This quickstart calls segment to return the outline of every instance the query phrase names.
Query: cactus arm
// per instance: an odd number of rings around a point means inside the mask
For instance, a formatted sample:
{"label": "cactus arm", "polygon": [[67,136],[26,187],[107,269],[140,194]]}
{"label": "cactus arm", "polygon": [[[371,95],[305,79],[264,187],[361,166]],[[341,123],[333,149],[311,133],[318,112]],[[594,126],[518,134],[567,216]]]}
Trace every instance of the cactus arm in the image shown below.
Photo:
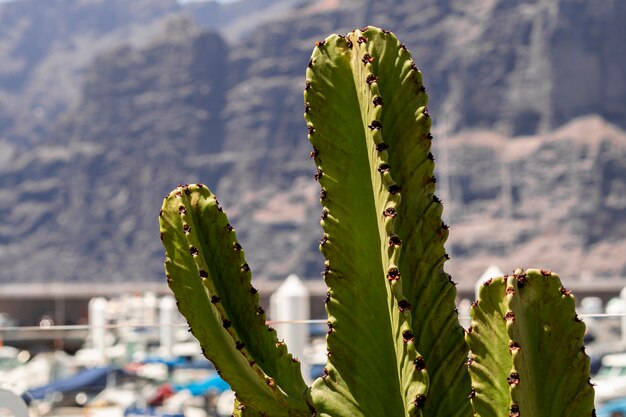
{"label": "cactus arm", "polygon": [[[530,270],[525,273],[518,269],[514,275],[492,281],[490,285],[482,287],[478,304],[472,311],[473,332],[469,334],[467,339],[472,351],[474,362],[469,368],[476,394],[472,402],[479,417],[510,415],[515,416],[559,417],[564,415],[586,417],[592,415],[594,398],[593,389],[589,382],[589,359],[583,349],[584,324],[577,319],[572,295],[563,288],[557,275],[546,271]],[[489,402],[498,403],[493,408],[489,408]]]}
{"label": "cactus arm", "polygon": [[[410,305],[416,346],[424,358],[429,377],[429,389],[423,412],[424,416],[468,417],[472,415],[471,405],[467,398],[471,389],[471,382],[465,365],[469,349],[464,339],[464,332],[459,322],[455,304],[456,288],[449,276],[442,269],[447,256],[443,245],[448,235],[448,228],[442,221],[442,204],[435,196],[434,157],[430,152],[432,138],[430,134],[431,120],[426,109],[428,99],[420,73],[407,50],[392,35],[380,39],[388,45],[372,64],[374,73],[381,74],[377,82],[383,100],[381,120],[392,177],[402,188],[402,203],[397,208],[395,230],[402,242],[402,250],[399,263],[401,275],[406,278],[402,280],[403,291]],[[391,67],[397,76],[385,76]]]}
{"label": "cactus arm", "polygon": [[339,416],[384,416],[419,415],[427,388],[427,374],[415,363],[421,356],[415,351],[410,312],[399,303],[405,299],[397,270],[400,253],[394,230],[394,218],[383,214],[386,209],[400,205],[401,195],[387,168],[386,152],[380,151],[384,133],[379,124],[383,107],[379,103],[381,94],[373,77],[399,77],[392,67],[374,75],[371,64],[382,54],[398,54],[399,44],[385,41],[394,36],[373,28],[364,32],[356,30],[345,38],[334,34],[315,48],[307,74],[307,86],[305,92],[305,113],[318,171],[316,175],[322,187],[322,225],[325,232],[320,248],[326,259],[324,274],[330,291],[326,306],[329,317],[329,332],[327,339],[329,354],[326,376],[316,381],[311,390],[314,404],[320,415]]}
{"label": "cactus arm", "polygon": [[520,270],[508,278],[508,286],[516,291],[509,295],[509,311],[514,312],[514,318],[507,320],[507,328],[509,339],[521,347],[512,351],[513,365],[511,375],[517,373],[519,378],[511,384],[511,399],[513,404],[518,406],[520,415],[530,415],[540,417],[575,416],[591,416],[594,406],[594,390],[589,381],[589,358],[584,351],[583,340],[585,326],[576,315],[574,297],[563,286],[558,276],[548,271],[528,270],[525,274]]}
{"label": "cactus arm", "polygon": [[203,185],[179,186],[166,197],[160,215],[161,235],[166,251],[166,271],[168,282],[178,301],[178,307],[189,323],[190,330],[199,341],[206,357],[212,361],[246,405],[250,405],[269,416],[308,415],[308,407],[305,395],[306,387],[301,376],[299,364],[293,361],[284,343],[278,343],[275,332],[265,325],[265,315],[258,305],[258,295],[251,285],[251,274],[245,261],[243,251],[237,242],[235,233],[211,192]]}
{"label": "cactus arm", "polygon": [[471,323],[466,338],[472,352],[468,365],[472,381],[473,390],[471,396],[471,402],[477,416],[484,417],[499,417],[508,415],[510,403],[509,386],[507,381],[512,365],[512,361],[504,317],[507,310],[507,304],[505,296],[507,284],[506,279],[500,277],[489,280],[481,287],[478,300],[473,304],[470,311]]}

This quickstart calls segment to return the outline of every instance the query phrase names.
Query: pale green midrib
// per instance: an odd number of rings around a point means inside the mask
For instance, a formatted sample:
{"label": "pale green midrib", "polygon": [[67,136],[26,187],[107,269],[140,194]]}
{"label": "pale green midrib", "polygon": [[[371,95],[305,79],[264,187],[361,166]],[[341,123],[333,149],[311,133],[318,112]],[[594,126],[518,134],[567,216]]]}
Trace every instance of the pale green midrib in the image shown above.
{"label": "pale green midrib", "polygon": [[[368,115],[366,110],[371,103],[360,94],[359,86],[366,85],[365,80],[368,74],[364,71],[366,67],[358,57],[361,56],[360,47],[357,42],[353,42],[353,57],[350,62],[352,69],[354,84],[354,89],[359,106],[361,115],[363,136],[367,145],[374,146],[373,134],[371,140],[368,136],[367,127],[371,120],[367,120]],[[381,279],[385,279],[385,271],[389,264],[389,260],[386,254],[386,239],[381,238],[386,235],[384,223],[380,221],[379,213],[383,212],[384,208],[378,205],[379,200],[374,188],[374,176],[379,174],[377,170],[377,155],[366,148],[366,153],[369,162],[371,194],[374,202],[375,212],[375,222],[378,229],[379,239],[381,250],[381,261],[386,261],[381,275]],[[390,331],[390,337],[392,340],[393,351],[396,356],[396,379],[398,387],[398,393],[402,393],[404,388],[402,383],[403,379],[400,359],[398,355],[395,331]],[[384,286],[387,294],[390,324],[394,321],[399,322],[399,318],[393,320],[395,307],[395,296],[391,293],[389,285],[385,282]],[[406,407],[405,399],[401,394],[400,401],[404,410],[404,414],[408,417],[408,411]],[[353,69],[356,61],[356,71]],[[380,134],[383,138],[383,129]],[[380,96],[384,99],[381,91]],[[380,119],[383,119],[382,112]],[[369,158],[373,156],[374,160]]]}

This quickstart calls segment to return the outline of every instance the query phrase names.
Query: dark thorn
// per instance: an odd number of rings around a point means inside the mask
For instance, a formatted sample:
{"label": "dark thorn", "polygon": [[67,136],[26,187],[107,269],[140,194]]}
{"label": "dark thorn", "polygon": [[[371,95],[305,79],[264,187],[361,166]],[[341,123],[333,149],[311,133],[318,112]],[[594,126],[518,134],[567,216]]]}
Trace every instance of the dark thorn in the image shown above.
{"label": "dark thorn", "polygon": [[513,295],[515,294],[515,290],[514,287],[507,287],[505,292],[507,292],[505,293],[509,295]]}
{"label": "dark thorn", "polygon": [[433,139],[433,137],[431,133],[429,133],[426,135],[426,139],[432,141]]}
{"label": "dark thorn", "polygon": [[327,321],[328,330],[329,328],[328,333],[330,333],[334,330],[333,327],[332,323],[329,321],[328,323]]}
{"label": "dark thorn", "polygon": [[476,393],[475,388],[471,388],[470,394],[467,397],[467,399],[471,399],[475,397],[476,395]]}
{"label": "dark thorn", "polygon": [[574,320],[577,322],[582,322],[582,318],[581,320],[580,318],[576,313]]}
{"label": "dark thorn", "polygon": [[376,106],[383,105],[383,101],[382,97],[378,96],[376,96],[375,98],[374,96],[373,102],[374,106]]}
{"label": "dark thorn", "polygon": [[430,152],[429,151],[428,158],[431,161],[435,161],[434,155]]}
{"label": "dark thorn", "polygon": [[307,68],[312,68],[313,64],[313,59],[310,59],[307,66],[309,67]]}
{"label": "dark thorn", "polygon": [[398,269],[398,268],[393,267],[388,270],[387,277],[388,280],[393,281],[400,279],[400,273]]}
{"label": "dark thorn", "polygon": [[383,142],[376,145],[376,149],[379,153],[380,152],[384,151],[388,149],[388,144],[387,144]]}
{"label": "dark thorn", "polygon": [[389,217],[392,218],[396,217],[397,213],[394,207],[387,207],[389,208],[385,209],[384,213],[383,213],[385,217]]}
{"label": "dark thorn", "polygon": [[425,404],[426,400],[426,398],[424,395],[420,394],[415,397],[414,402],[415,406],[419,409],[423,408]]}
{"label": "dark thorn", "polygon": [[326,295],[325,303],[329,303],[331,299],[331,295],[330,292],[327,292]]}
{"label": "dark thorn", "polygon": [[523,288],[527,280],[526,273],[517,276],[517,285],[519,289]]}
{"label": "dark thorn", "polygon": [[327,209],[325,208],[323,208],[320,218],[323,220],[323,219],[327,218],[327,217],[329,213]]}
{"label": "dark thorn", "polygon": [[411,61],[411,70],[412,68],[415,72],[416,71],[418,70],[414,61]]}
{"label": "dark thorn", "polygon": [[372,74],[369,74],[366,78],[366,82],[369,86],[370,85],[377,82],[379,78]]}
{"label": "dark thorn", "polygon": [[258,307],[256,314],[258,315],[262,315],[265,314],[265,310],[261,307]]}
{"label": "dark thorn", "polygon": [[323,368],[323,373],[322,378],[324,379],[328,377],[329,375],[329,371],[325,368]]}
{"label": "dark thorn", "polygon": [[309,90],[311,85],[311,82],[307,80],[305,84],[305,90]]}
{"label": "dark thorn", "polygon": [[220,297],[216,296],[212,296],[211,298],[211,302],[212,304],[216,304],[220,302],[221,301]]}
{"label": "dark thorn", "polygon": [[329,236],[325,235],[321,238],[320,243],[320,245],[323,245],[327,243],[328,241],[328,237]]}
{"label": "dark thorn", "polygon": [[248,264],[246,263],[244,263],[241,267],[242,272],[249,272],[250,270],[250,268]]}
{"label": "dark thorn", "polygon": [[233,243],[233,250],[237,251],[241,251],[242,250],[242,246],[237,242]]}
{"label": "dark thorn", "polygon": [[402,312],[406,311],[411,309],[411,305],[406,299],[404,300],[400,300],[398,303],[399,310]]}
{"label": "dark thorn", "polygon": [[320,41],[317,41],[316,44],[317,47],[321,47],[324,46],[325,42],[324,40]]}
{"label": "dark thorn", "polygon": [[436,183],[437,181],[436,177],[433,175],[430,180],[432,183]]}
{"label": "dark thorn", "polygon": [[229,320],[225,319],[223,321],[223,327],[226,329],[230,328],[232,325],[232,324]]}
{"label": "dark thorn", "polygon": [[357,41],[359,44],[363,43],[367,43],[367,38],[363,37],[364,36],[359,36],[357,40]]}
{"label": "dark thorn", "polygon": [[381,29],[381,31],[385,34],[390,34],[391,32],[389,30]]}
{"label": "dark thorn", "polygon": [[378,166],[377,170],[381,173],[390,171],[390,165],[386,163],[383,163]]}
{"label": "dark thorn", "polygon": [[181,206],[183,205],[179,206],[179,213],[182,214],[186,213],[186,209],[185,206]]}
{"label": "dark thorn", "polygon": [[403,340],[406,343],[410,342],[414,339],[414,335],[412,331],[408,330],[406,330],[402,332]]}
{"label": "dark thorn", "polygon": [[235,346],[237,350],[242,350],[245,346],[245,344],[240,341],[237,341]]}
{"label": "dark thorn", "polygon": [[163,241],[164,239],[164,233],[161,232],[160,235],[160,240]]}
{"label": "dark thorn", "polygon": [[239,404],[237,407],[238,411],[242,411],[245,410],[245,405],[243,404]]}
{"label": "dark thorn", "polygon": [[369,29],[369,26],[365,26],[365,27],[361,29],[361,32],[365,32],[366,31]]}
{"label": "dark thorn", "polygon": [[323,174],[323,171],[319,168],[318,168],[313,177],[316,181],[319,181]]}
{"label": "dark thorn", "polygon": [[441,203],[441,200],[435,195],[433,195],[433,201],[436,203]]}
{"label": "dark thorn", "polygon": [[178,190],[175,194],[175,198],[176,197],[180,198],[182,195],[183,194],[179,191]]}
{"label": "dark thorn", "polygon": [[511,385],[518,385],[520,381],[520,379],[519,374],[514,372],[515,373],[511,373],[507,379],[508,384]]}
{"label": "dark thorn", "polygon": [[310,135],[312,135],[314,133],[315,129],[312,125],[308,125],[307,128],[309,136]]}
{"label": "dark thorn", "polygon": [[223,208],[221,206],[217,206],[217,210],[221,212],[223,212]]}
{"label": "dark thorn", "polygon": [[428,110],[429,109],[425,107],[422,113],[424,113],[422,114],[428,118],[430,117]]}
{"label": "dark thorn", "polygon": [[447,276],[448,278],[449,283],[450,283],[455,286],[458,284],[453,280],[451,275],[448,274]]}
{"label": "dark thorn", "polygon": [[514,312],[510,311],[509,311],[505,314],[504,319],[508,321],[513,321],[515,320],[515,316]]}
{"label": "dark thorn", "polygon": [[172,280],[170,276],[166,274],[166,281],[168,284],[172,282]]}
{"label": "dark thorn", "polygon": [[200,278],[208,278],[208,275],[207,271],[201,270],[200,269],[199,274]]}
{"label": "dark thorn", "polygon": [[446,223],[442,221],[441,226],[442,229],[447,230],[449,229],[449,226],[445,224]]}
{"label": "dark thorn", "polygon": [[314,150],[310,152],[309,156],[312,158],[314,158],[318,156],[318,151],[314,148],[312,149]]}
{"label": "dark thorn", "polygon": [[423,357],[419,356],[421,357],[417,357],[413,362],[415,369],[419,371],[424,370],[426,367],[425,361]]}
{"label": "dark thorn", "polygon": [[561,287],[561,290],[560,288],[561,293],[565,296],[569,296],[571,295],[571,291],[567,290],[565,287]]}
{"label": "dark thorn", "polygon": [[553,273],[549,270],[541,269],[540,272],[543,276],[551,276],[552,274]]}
{"label": "dark thorn", "polygon": [[198,249],[193,246],[191,246],[190,245],[189,250],[190,255],[195,256],[199,253]]}
{"label": "dark thorn", "polygon": [[268,331],[272,332],[274,329],[272,326],[268,326]]}
{"label": "dark thorn", "polygon": [[195,185],[199,188],[203,188],[205,186],[203,184],[199,183],[198,183]]}
{"label": "dark thorn", "polygon": [[189,233],[190,231],[190,226],[188,224],[184,224],[183,226],[183,230],[185,233]]}
{"label": "dark thorn", "polygon": [[472,357],[469,357],[466,363],[467,366],[470,367],[472,365],[474,361]]}
{"label": "dark thorn", "polygon": [[400,46],[401,49],[405,50],[407,49],[405,45],[406,44],[401,43]]}
{"label": "dark thorn", "polygon": [[402,243],[401,239],[396,235],[394,235],[390,237],[388,243],[389,246],[400,246]]}
{"label": "dark thorn", "polygon": [[159,213],[159,217],[162,217],[163,213],[163,210],[160,210]]}
{"label": "dark thorn", "polygon": [[596,413],[596,409],[594,408],[592,411],[592,416],[590,417],[597,417]]}
{"label": "dark thorn", "polygon": [[320,193],[320,200],[322,200],[326,198],[327,194],[327,192],[326,191],[322,189]]}
{"label": "dark thorn", "polygon": [[233,231],[234,229],[232,225],[228,224],[226,226],[226,230],[229,231]]}
{"label": "dark thorn", "polygon": [[419,89],[420,92],[425,93],[426,93],[426,89],[424,85],[421,85]]}
{"label": "dark thorn", "polygon": [[350,49],[354,46],[353,45],[352,41],[348,39],[347,42],[348,49],[349,47]]}
{"label": "dark thorn", "polygon": [[373,57],[368,54],[364,54],[363,59],[362,57],[362,61],[364,64],[373,63],[374,61],[374,57]]}
{"label": "dark thorn", "polygon": [[450,255],[448,253],[444,253],[444,257],[446,260],[450,260]]}
{"label": "dark thorn", "polygon": [[192,328],[190,325],[188,328],[188,332],[191,333],[193,333]]}
{"label": "dark thorn", "polygon": [[304,113],[307,114],[309,113],[310,109],[311,108],[307,105],[305,105],[304,108]]}
{"label": "dark thorn", "polygon": [[367,126],[372,130],[379,130],[382,128],[382,124],[379,121],[375,120],[373,121],[372,121],[370,125]]}
{"label": "dark thorn", "polygon": [[188,184],[185,184],[184,191],[186,195],[190,195],[189,186]]}
{"label": "dark thorn", "polygon": [[388,187],[388,192],[392,194],[396,194],[401,191],[401,187],[400,186],[396,184],[392,184],[392,185]]}
{"label": "dark thorn", "polygon": [[591,378],[588,378],[588,382],[587,380],[588,385],[592,386],[596,386],[596,384],[591,382]]}
{"label": "dark thorn", "polygon": [[292,362],[296,363],[300,363],[300,360],[296,357],[292,357]]}
{"label": "dark thorn", "polygon": [[510,352],[517,351],[521,349],[521,348],[518,342],[512,341],[510,341],[509,344],[508,348]]}
{"label": "dark thorn", "polygon": [[514,404],[510,406],[510,408],[509,417],[520,417],[519,405]]}
{"label": "dark thorn", "polygon": [[249,291],[251,291],[249,292],[253,295],[258,293],[258,291],[255,287],[251,286]]}

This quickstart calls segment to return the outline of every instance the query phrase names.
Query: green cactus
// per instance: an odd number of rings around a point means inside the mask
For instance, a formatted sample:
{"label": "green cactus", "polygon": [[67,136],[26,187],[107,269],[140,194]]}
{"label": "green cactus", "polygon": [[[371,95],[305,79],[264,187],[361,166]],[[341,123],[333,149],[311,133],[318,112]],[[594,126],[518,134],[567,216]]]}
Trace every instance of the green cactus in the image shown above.
{"label": "green cactus", "polygon": [[[204,352],[237,393],[234,416],[330,416],[334,417],[405,416],[446,417],[503,416],[526,410],[524,416],[559,416],[563,415],[592,416],[593,390],[588,384],[588,358],[580,351],[583,325],[574,321],[574,305],[569,293],[550,294],[560,283],[556,277],[537,277],[535,271],[526,274],[527,288],[508,295],[506,289],[520,287],[520,275],[493,281],[473,311],[473,331],[465,338],[455,310],[456,289],[443,268],[448,227],[441,220],[442,206],[435,194],[434,159],[431,153],[430,119],[422,78],[406,48],[390,33],[370,26],[343,36],[333,35],[317,44],[306,72],[305,115],[321,188],[323,236],[319,247],[326,259],[323,274],[329,289],[327,298],[329,359],[323,375],[307,388],[300,374],[300,368],[271,328],[267,327],[243,252],[227,219],[211,192],[200,184],[180,186],[166,197],[160,216],[161,236],[165,247],[167,280]],[[549,405],[537,386],[538,371],[549,372],[555,386],[548,396],[554,404]],[[540,353],[559,344],[559,356],[549,368]],[[574,362],[577,371],[571,382],[563,382],[563,368]],[[504,320],[510,310],[516,315],[513,323]],[[521,346],[521,350],[509,349],[510,339]],[[471,346],[473,363],[469,368],[466,364]],[[538,323],[547,331],[535,331]]]}

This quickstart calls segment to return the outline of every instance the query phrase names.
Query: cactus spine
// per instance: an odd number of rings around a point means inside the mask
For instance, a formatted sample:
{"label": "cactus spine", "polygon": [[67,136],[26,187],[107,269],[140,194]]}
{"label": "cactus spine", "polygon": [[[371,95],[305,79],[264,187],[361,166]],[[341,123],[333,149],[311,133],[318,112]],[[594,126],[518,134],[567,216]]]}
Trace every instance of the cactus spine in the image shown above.
{"label": "cactus spine", "polygon": [[[448,227],[441,221],[442,205],[435,195],[434,158],[430,152],[431,124],[422,78],[406,48],[390,33],[371,26],[344,36],[332,35],[317,44],[306,72],[305,117],[321,188],[323,236],[319,247],[326,259],[323,274],[329,289],[327,298],[329,359],[323,376],[306,388],[300,370],[274,332],[267,328],[242,250],[224,213],[208,189],[200,185],[180,186],[166,197],[160,217],[168,282],[205,353],[238,394],[234,416],[301,416],[308,415],[340,417],[415,416],[439,417],[502,416],[528,409],[524,416],[561,416],[558,406],[545,407],[545,399],[536,393],[534,372],[543,365],[531,366],[546,339],[528,333],[538,322],[551,329],[550,348],[565,340],[568,360],[576,360],[576,382],[557,384],[551,398],[576,404],[567,409],[569,415],[591,417],[594,393],[587,385],[586,357],[580,348],[581,325],[566,322],[574,316],[573,301],[546,295],[558,279],[529,279],[528,289],[513,295],[504,291],[520,281],[505,285],[503,279],[495,280],[473,311],[474,331],[466,339],[457,319],[454,284],[443,268]],[[514,325],[504,320],[503,308],[521,315]],[[550,303],[546,313],[535,313],[537,297]],[[510,341],[521,344],[523,355],[509,348]],[[474,363],[466,367],[470,346]],[[564,369],[563,360],[559,358],[558,369]],[[556,318],[549,323],[543,314]],[[580,393],[574,402],[572,392]]]}

